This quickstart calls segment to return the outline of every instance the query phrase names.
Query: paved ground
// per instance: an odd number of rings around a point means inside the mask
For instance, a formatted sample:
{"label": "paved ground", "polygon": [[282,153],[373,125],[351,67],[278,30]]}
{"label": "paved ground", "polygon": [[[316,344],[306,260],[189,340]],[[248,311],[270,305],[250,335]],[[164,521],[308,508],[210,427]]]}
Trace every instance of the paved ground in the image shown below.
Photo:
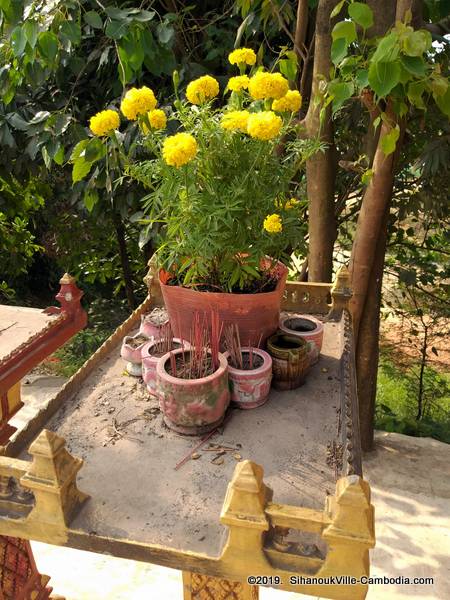
{"label": "paved ground", "polygon": [[[422,600],[450,600],[450,446],[433,440],[414,438],[397,434],[378,432],[376,450],[365,458],[365,474],[371,483],[376,514],[377,545],[371,556],[372,576],[434,577],[434,586],[377,585],[371,587],[367,600],[405,600],[412,597]],[[41,572],[51,575],[55,592],[65,596],[67,600],[182,600],[181,573],[172,570],[68,549],[55,548],[43,544],[33,543],[37,563]],[[270,589],[261,589],[260,600],[306,600],[306,597]]]}

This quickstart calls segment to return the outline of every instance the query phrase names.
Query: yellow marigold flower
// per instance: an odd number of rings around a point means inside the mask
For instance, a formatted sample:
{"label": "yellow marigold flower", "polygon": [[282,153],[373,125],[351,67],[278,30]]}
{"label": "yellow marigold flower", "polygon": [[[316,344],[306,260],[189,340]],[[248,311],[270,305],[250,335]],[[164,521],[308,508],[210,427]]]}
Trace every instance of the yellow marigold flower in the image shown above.
{"label": "yellow marigold flower", "polygon": [[115,110],[105,110],[96,114],[90,118],[89,126],[93,134],[97,136],[105,136],[110,132],[118,128],[120,124],[120,120],[119,115]]}
{"label": "yellow marigold flower", "polygon": [[126,94],[121,103],[121,112],[130,120],[137,120],[138,115],[147,113],[149,111],[155,109],[157,102],[154,93],[150,88],[144,86],[141,88],[131,88]]}
{"label": "yellow marigold flower", "polygon": [[163,144],[162,154],[165,161],[170,166],[180,167],[191,161],[196,155],[198,148],[197,143],[194,137],[188,133],[182,132],[166,138]]}
{"label": "yellow marigold flower", "polygon": [[204,103],[218,95],[219,91],[219,85],[216,79],[208,75],[205,75],[189,83],[186,90],[186,97],[192,104],[199,105]]}
{"label": "yellow marigold flower", "polygon": [[286,95],[278,99],[275,99],[272,104],[272,109],[278,112],[296,112],[300,109],[302,102],[302,97],[300,93],[296,90],[289,90]]}
{"label": "yellow marigold flower", "polygon": [[249,91],[251,96],[256,100],[263,99],[278,99],[286,95],[288,91],[288,81],[279,73],[271,73],[260,71],[251,78],[249,84]]}
{"label": "yellow marigold flower", "polygon": [[256,56],[255,52],[251,49],[247,48],[241,48],[235,50],[230,53],[228,58],[230,63],[239,65],[240,64],[246,64],[251,66],[256,63]]}
{"label": "yellow marigold flower", "polygon": [[250,113],[244,109],[243,111],[231,111],[223,115],[220,124],[222,128],[231,131],[236,131],[247,132],[247,126]]}
{"label": "yellow marigold flower", "polygon": [[247,127],[247,131],[251,137],[262,140],[268,140],[272,139],[278,135],[282,126],[282,122],[281,118],[271,111],[262,111],[260,112],[250,114]]}
{"label": "yellow marigold flower", "polygon": [[287,210],[289,210],[296,207],[299,203],[299,200],[295,198],[290,198],[286,203],[284,207]]}
{"label": "yellow marigold flower", "polygon": [[244,89],[247,89],[249,84],[249,77],[246,75],[243,75],[239,76],[231,77],[228,82],[228,87],[231,91],[238,92]]}
{"label": "yellow marigold flower", "polygon": [[151,127],[155,129],[164,129],[167,123],[167,119],[166,115],[164,111],[160,109],[155,109],[148,112],[148,117]]}
{"label": "yellow marigold flower", "polygon": [[270,233],[280,233],[282,230],[282,221],[280,215],[275,213],[270,215],[269,215],[264,219],[264,223],[263,225],[265,230]]}

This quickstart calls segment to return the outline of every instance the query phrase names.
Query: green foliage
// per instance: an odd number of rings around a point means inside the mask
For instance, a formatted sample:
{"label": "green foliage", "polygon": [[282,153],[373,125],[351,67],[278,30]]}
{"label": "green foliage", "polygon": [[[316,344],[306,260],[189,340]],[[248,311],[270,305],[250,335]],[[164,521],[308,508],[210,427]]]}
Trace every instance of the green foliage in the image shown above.
{"label": "green foliage", "polygon": [[414,402],[418,392],[417,366],[406,372],[394,366],[389,357],[385,355],[380,362],[378,377],[375,428],[387,431],[391,431],[419,437],[431,437],[450,444],[450,387],[449,380],[434,369],[427,367],[425,373],[425,388],[426,396],[425,413],[422,419],[416,420],[417,407]]}

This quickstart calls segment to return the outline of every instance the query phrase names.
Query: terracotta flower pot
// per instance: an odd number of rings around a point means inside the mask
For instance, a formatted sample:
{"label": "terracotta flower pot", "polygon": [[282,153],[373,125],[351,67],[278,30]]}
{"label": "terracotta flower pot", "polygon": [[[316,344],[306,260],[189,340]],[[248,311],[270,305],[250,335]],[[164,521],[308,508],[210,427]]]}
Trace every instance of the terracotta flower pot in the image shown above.
{"label": "terracotta flower pot", "polygon": [[195,313],[202,312],[208,315],[213,311],[218,313],[219,319],[225,325],[234,323],[238,326],[241,342],[250,346],[257,346],[262,335],[262,343],[277,330],[278,326],[281,302],[285,287],[288,270],[283,264],[278,262],[274,270],[278,280],[275,291],[250,294],[210,292],[204,292],[180,286],[167,285],[162,276],[165,272],[160,272],[160,280],[162,293],[174,334],[185,339],[190,339],[190,334],[192,323]]}
{"label": "terracotta flower pot", "polygon": [[[142,374],[142,364],[141,351],[143,346],[149,340],[146,336],[139,332],[132,336],[125,336],[123,340],[120,353],[122,358],[127,362],[126,369],[129,374],[136,377],[140,377]],[[142,339],[141,343],[138,342]]]}
{"label": "terracotta flower pot", "polygon": [[315,364],[318,360],[322,346],[324,329],[323,323],[318,319],[310,315],[297,314],[293,315],[283,315],[280,319],[280,330],[285,333],[296,337],[300,337],[311,343],[311,364]]}
{"label": "terracotta flower pot", "polygon": [[273,386],[279,390],[289,390],[294,389],[302,385],[310,366],[310,344],[300,337],[296,337],[281,333],[277,333],[269,338],[267,345],[267,349],[273,360]]}
{"label": "terracotta flower pot", "polygon": [[[158,343],[159,339],[155,339],[143,345],[141,352],[142,360],[142,376],[148,390],[151,394],[156,395],[156,369],[160,356],[153,353],[155,345]],[[173,344],[174,349],[181,348],[182,344],[180,339],[174,337]],[[189,350],[190,344],[184,340],[183,345],[185,350]]]}
{"label": "terracotta flower pot", "polygon": [[[167,323],[168,319],[166,311],[162,309],[154,309],[151,313],[142,315],[141,318],[140,333],[144,334],[150,339],[156,339],[160,336],[161,332],[161,327]],[[154,316],[155,310],[159,312]],[[166,314],[166,318],[164,318],[164,314]]]}
{"label": "terracotta flower pot", "polygon": [[[256,348],[252,348],[253,355],[261,358],[262,364],[258,367],[254,369],[240,369],[232,367],[228,363],[228,372],[231,396],[231,401],[242,409],[248,409],[255,408],[262,405],[268,400],[272,378],[272,357],[266,352]],[[250,347],[244,347],[241,352],[248,355],[250,351]],[[228,361],[229,352],[224,353]]]}
{"label": "terracotta flower pot", "polygon": [[[187,435],[201,435],[212,430],[222,422],[230,400],[230,395],[228,383],[228,365],[227,360],[223,354],[219,354],[219,367],[213,374],[197,379],[184,379],[172,376],[167,370],[170,364],[170,352],[160,358],[157,364],[157,394],[166,425],[177,432]],[[179,349],[172,352],[175,358],[187,350]]]}

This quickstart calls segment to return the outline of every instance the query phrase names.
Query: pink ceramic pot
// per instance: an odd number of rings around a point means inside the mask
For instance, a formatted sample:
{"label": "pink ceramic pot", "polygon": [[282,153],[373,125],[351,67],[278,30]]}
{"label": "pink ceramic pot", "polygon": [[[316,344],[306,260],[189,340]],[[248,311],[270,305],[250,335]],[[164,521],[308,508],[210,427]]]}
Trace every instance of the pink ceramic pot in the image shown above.
{"label": "pink ceramic pot", "polygon": [[[174,377],[168,373],[167,369],[170,363],[170,352],[159,358],[157,365],[157,394],[166,425],[177,432],[188,435],[201,435],[212,430],[222,422],[230,400],[228,381],[228,365],[227,360],[223,354],[219,354],[220,367],[213,374],[199,379],[190,380]],[[172,353],[176,357],[187,351],[179,348]]]}
{"label": "pink ceramic pot", "polygon": [[311,343],[311,352],[310,357],[311,365],[316,363],[319,357],[322,345],[324,328],[323,323],[318,319],[310,315],[298,314],[292,315],[283,315],[280,320],[280,329],[282,332],[295,337],[300,337]]}
{"label": "pink ceramic pot", "polygon": [[164,324],[168,322],[168,317],[163,323],[157,324],[153,322],[152,317],[152,313],[148,314],[145,314],[141,316],[140,332],[148,337],[148,339],[156,339],[160,336],[161,328]]}
{"label": "pink ceramic pot", "polygon": [[[127,362],[126,369],[129,374],[133,376],[140,377],[142,374],[142,362],[141,353],[143,345],[149,340],[146,336],[139,332],[132,336],[125,336],[123,340],[120,353],[122,358]],[[138,343],[142,337],[142,343]]]}
{"label": "pink ceramic pot", "polygon": [[[272,377],[272,358],[268,353],[260,349],[252,348],[253,355],[259,356],[263,361],[260,367],[250,370],[241,370],[228,365],[228,372],[231,396],[231,400],[238,406],[243,409],[248,409],[255,408],[262,405],[268,400]],[[250,348],[244,347],[241,352],[248,355]],[[228,360],[229,353],[227,351],[225,354]]]}
{"label": "pink ceramic pot", "polygon": [[[155,346],[159,341],[155,339],[146,343],[142,348],[141,354],[142,358],[142,376],[148,390],[151,394],[156,395],[156,369],[157,363],[161,356],[154,356],[153,351]],[[181,348],[182,344],[180,339],[174,337],[173,344],[174,349]],[[186,351],[190,348],[190,344],[184,340],[183,345]]]}

